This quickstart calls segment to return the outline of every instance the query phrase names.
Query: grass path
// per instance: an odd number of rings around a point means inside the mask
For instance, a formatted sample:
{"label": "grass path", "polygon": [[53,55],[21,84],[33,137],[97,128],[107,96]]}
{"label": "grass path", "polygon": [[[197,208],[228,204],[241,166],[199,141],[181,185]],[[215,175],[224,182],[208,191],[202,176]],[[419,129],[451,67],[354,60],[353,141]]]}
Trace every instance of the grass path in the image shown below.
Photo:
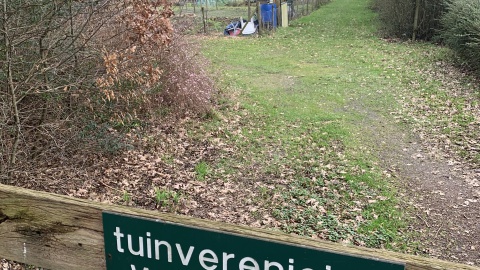
{"label": "grass path", "polygon": [[[229,131],[226,141],[235,145],[235,153],[224,159],[217,171],[223,171],[227,168],[240,172],[239,182],[251,179],[262,180],[265,185],[259,187],[260,197],[259,203],[277,222],[268,225],[279,227],[286,232],[373,247],[387,247],[392,249],[426,253],[450,259],[446,252],[419,247],[412,239],[411,227],[423,222],[413,215],[422,214],[426,206],[408,209],[409,205],[418,206],[414,194],[404,195],[414,179],[433,176],[423,174],[422,170],[451,172],[447,164],[432,157],[425,161],[426,151],[422,144],[426,130],[431,130],[430,124],[446,120],[425,119],[425,113],[436,118],[433,107],[446,101],[429,99],[445,88],[446,83],[436,80],[439,74],[427,72],[446,57],[448,51],[426,44],[390,43],[376,36],[376,17],[368,8],[368,0],[335,0],[309,16],[293,22],[290,28],[280,29],[272,36],[259,38],[211,38],[206,41],[205,53],[215,67],[222,69],[220,80],[228,87],[227,95],[235,94],[236,106],[220,112],[227,120],[237,116],[240,124],[225,128]],[[476,245],[460,245],[464,262],[479,263],[478,255],[467,251]],[[436,182],[436,177],[424,192],[431,192]],[[458,104],[464,104],[465,100],[451,99]],[[467,134],[475,139],[476,134]],[[413,169],[404,167],[413,164]],[[212,125],[220,125],[213,120]],[[469,198],[475,198],[473,192]]]}
{"label": "grass path", "polygon": [[[279,30],[274,36],[260,39],[216,39],[209,41],[207,53],[214,63],[225,67],[224,77],[233,89],[241,89],[242,103],[249,115],[249,125],[244,132],[243,145],[239,149],[242,157],[252,157],[241,161],[231,160],[255,167],[253,177],[264,177],[273,182],[274,193],[279,194],[279,205],[288,204],[273,210],[276,219],[280,220],[282,229],[288,232],[375,247],[384,246],[400,246],[406,234],[397,233],[405,227],[401,211],[396,208],[395,190],[375,163],[376,159],[365,144],[364,128],[358,125],[369,117],[377,118],[387,114],[394,103],[393,93],[388,90],[392,87],[386,78],[395,74],[387,68],[396,61],[389,56],[407,52],[401,47],[390,50],[392,46],[377,39],[374,33],[374,15],[366,9],[364,2],[343,0],[331,3],[312,15],[297,21],[289,28]],[[278,185],[284,181],[285,186]]]}

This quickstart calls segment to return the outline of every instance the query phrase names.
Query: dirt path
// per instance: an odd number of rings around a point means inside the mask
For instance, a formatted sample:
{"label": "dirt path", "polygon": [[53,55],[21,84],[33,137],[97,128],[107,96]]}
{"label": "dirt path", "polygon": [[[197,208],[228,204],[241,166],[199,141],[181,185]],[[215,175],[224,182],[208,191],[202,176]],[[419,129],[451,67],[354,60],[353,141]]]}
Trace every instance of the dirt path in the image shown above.
{"label": "dirt path", "polygon": [[[428,155],[428,147],[417,142],[412,142],[400,153],[389,162],[392,168],[405,183],[405,188],[411,203],[416,211],[417,220],[413,229],[419,232],[420,241],[427,254],[448,260],[480,265],[480,205],[479,200],[480,192],[478,181],[480,174],[478,170],[469,169],[466,165],[454,163],[448,160],[436,160]],[[467,179],[474,179],[468,182]]]}
{"label": "dirt path", "polygon": [[451,261],[455,261],[471,265],[480,265],[480,169],[475,168],[454,154],[443,151],[435,144],[430,142],[423,132],[418,133],[419,129],[409,130],[394,123],[390,117],[385,117],[358,105],[352,106],[365,115],[362,125],[371,136],[382,161],[382,165],[389,174],[396,179],[406,208],[410,208],[414,219],[410,229],[416,232],[421,249],[426,255]]}

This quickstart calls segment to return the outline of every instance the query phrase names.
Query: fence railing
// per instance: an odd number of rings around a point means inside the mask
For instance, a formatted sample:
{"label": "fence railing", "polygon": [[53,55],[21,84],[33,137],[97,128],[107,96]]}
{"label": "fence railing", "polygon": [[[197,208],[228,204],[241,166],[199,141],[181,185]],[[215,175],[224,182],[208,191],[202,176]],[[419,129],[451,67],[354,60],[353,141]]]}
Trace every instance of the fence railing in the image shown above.
{"label": "fence railing", "polygon": [[[167,214],[121,206],[98,203],[91,201],[4,185],[0,185],[0,257],[18,262],[56,270],[57,269],[74,270],[105,269],[104,235],[103,234],[102,213],[106,211],[132,215],[138,217],[151,218],[177,224],[248,237],[289,244],[331,252],[366,258],[404,263],[407,270],[436,270],[440,269],[463,270],[480,270],[476,267],[422,257],[381,250],[350,246],[329,242],[287,235],[283,233],[269,230],[234,225],[177,215]],[[225,243],[230,246],[236,243]]]}
{"label": "fence railing", "polygon": [[[215,0],[205,0],[201,1],[189,0],[179,0],[176,4],[174,11],[178,15],[176,19],[186,24],[190,23],[195,32],[209,32],[207,33],[217,32],[222,33],[224,29],[230,21],[242,18],[248,20],[252,15],[257,13],[257,2],[262,4],[270,2],[269,0],[256,1],[252,0],[233,0],[229,1]],[[271,0],[279,6],[281,2],[288,5],[287,11],[288,15],[288,20],[291,21],[311,13],[330,1],[331,0],[289,0],[285,1]],[[278,21],[281,22],[281,15],[279,11],[278,16]]]}
{"label": "fence railing", "polygon": [[289,5],[288,14],[289,12],[289,20],[293,20],[309,14],[318,9],[323,5],[329,2],[329,0],[294,0],[290,1],[287,1]]}

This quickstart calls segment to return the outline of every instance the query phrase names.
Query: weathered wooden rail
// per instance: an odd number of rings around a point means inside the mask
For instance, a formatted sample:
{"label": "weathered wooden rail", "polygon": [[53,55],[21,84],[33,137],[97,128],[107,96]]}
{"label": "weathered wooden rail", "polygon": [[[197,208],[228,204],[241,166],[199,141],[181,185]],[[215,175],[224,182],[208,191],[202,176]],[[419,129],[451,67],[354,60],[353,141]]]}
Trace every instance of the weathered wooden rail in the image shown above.
{"label": "weathered wooden rail", "polygon": [[405,263],[407,270],[429,270],[440,269],[463,270],[480,270],[476,267],[433,259],[381,250],[362,248],[292,236],[279,232],[227,224],[188,217],[161,213],[121,206],[103,204],[65,196],[29,190],[10,186],[0,185],[0,257],[32,265],[40,266],[50,269],[82,270],[93,269],[105,269],[105,261],[102,218],[102,211],[108,211],[150,218],[160,219],[166,222],[170,222],[245,236],[321,249],[326,251],[359,256],[375,259],[401,262]]}

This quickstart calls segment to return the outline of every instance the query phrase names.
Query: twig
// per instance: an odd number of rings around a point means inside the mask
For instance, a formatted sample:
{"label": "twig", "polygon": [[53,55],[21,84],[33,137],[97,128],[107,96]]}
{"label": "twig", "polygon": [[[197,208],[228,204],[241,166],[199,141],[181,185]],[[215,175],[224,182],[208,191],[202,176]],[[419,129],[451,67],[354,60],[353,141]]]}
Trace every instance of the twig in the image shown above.
{"label": "twig", "polygon": [[434,238],[436,238],[439,232],[442,228],[443,227],[443,223],[442,223],[439,228],[436,232]]}
{"label": "twig", "polygon": [[427,221],[423,219],[420,215],[417,214],[416,216],[423,221],[428,228],[430,228],[430,226],[427,222]]}
{"label": "twig", "polygon": [[103,181],[99,180],[97,181],[99,182],[106,187],[117,191],[119,192],[123,192],[122,191],[116,188],[110,186],[104,183]]}

